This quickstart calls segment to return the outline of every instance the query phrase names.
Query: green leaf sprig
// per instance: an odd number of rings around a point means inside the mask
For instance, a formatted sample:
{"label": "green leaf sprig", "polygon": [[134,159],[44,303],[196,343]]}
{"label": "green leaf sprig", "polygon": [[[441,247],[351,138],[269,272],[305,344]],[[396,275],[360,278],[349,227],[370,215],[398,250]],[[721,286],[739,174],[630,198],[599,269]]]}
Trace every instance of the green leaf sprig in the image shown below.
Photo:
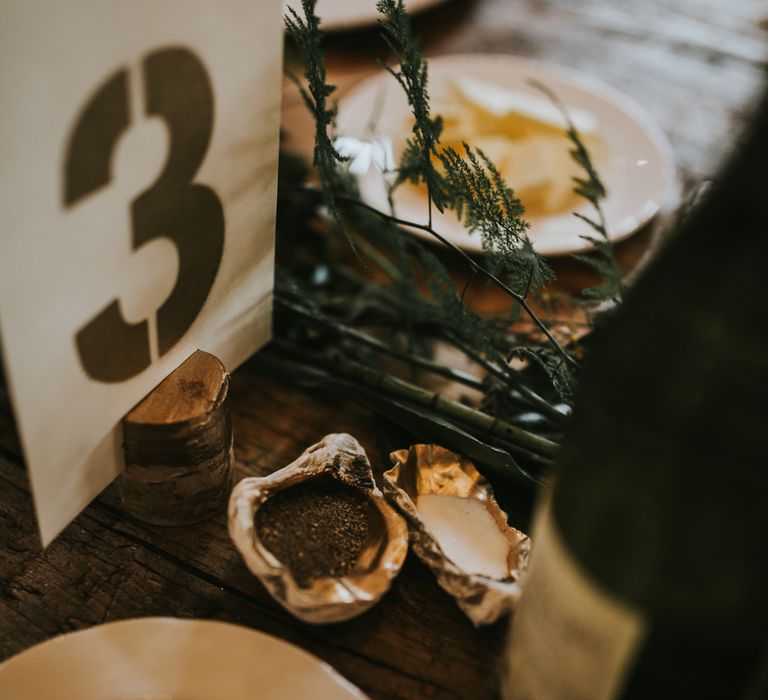
{"label": "green leaf sprig", "polygon": [[[387,69],[405,92],[413,117],[413,127],[390,186],[393,190],[406,183],[424,184],[427,191],[427,223],[406,221],[363,202],[334,143],[335,107],[329,102],[335,87],[328,85],[320,47],[322,36],[314,0],[302,0],[303,17],[291,10],[285,22],[302,58],[307,86],[298,85],[315,122],[314,166],[321,186],[281,182],[287,207],[307,212],[323,204],[332,214],[331,232],[340,231],[369,266],[367,275],[330,252],[333,238],[313,236],[308,225],[297,226],[296,217],[281,216],[280,239],[291,249],[291,264],[280,268],[275,288],[277,344],[269,365],[309,386],[331,389],[359,401],[423,437],[486,460],[516,483],[538,484],[555,457],[577,377],[578,365],[531,306],[530,300],[554,275],[530,242],[522,204],[484,152],[465,143],[461,152],[441,147],[442,119],[431,114],[427,68],[402,0],[379,0],[380,29],[396,60]],[[606,292],[615,297],[621,279],[608,240],[601,203],[606,193],[582,139],[568,119],[571,155],[585,173],[575,181],[575,191],[595,206],[596,218],[585,217],[593,228],[598,271],[606,274]],[[470,280],[485,279],[515,300],[510,314],[484,315],[467,308],[450,272],[430,248],[402,231],[406,227],[425,231],[467,265],[474,274]],[[480,235],[485,255],[482,265],[444,237],[433,220],[433,211],[453,211],[469,230]],[[481,397],[459,402],[419,383],[427,376],[462,387]],[[459,352],[474,363],[476,370],[459,369],[433,353],[438,342]],[[530,316],[535,332],[512,333],[509,326],[519,311]]]}

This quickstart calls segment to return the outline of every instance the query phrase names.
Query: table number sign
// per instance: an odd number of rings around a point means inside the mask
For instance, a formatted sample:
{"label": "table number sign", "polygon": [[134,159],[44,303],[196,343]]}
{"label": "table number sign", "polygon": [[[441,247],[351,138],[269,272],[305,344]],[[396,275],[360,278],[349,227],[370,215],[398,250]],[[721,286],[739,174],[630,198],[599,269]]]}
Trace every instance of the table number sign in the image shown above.
{"label": "table number sign", "polygon": [[84,0],[68,3],[10,0],[0,10],[0,157],[3,176],[0,191],[0,321],[5,369],[29,470],[43,544],[48,544],[117,474],[122,466],[120,418],[198,347],[217,355],[230,370],[268,340],[271,326],[276,180],[282,55],[281,0],[135,0],[131,2]]}

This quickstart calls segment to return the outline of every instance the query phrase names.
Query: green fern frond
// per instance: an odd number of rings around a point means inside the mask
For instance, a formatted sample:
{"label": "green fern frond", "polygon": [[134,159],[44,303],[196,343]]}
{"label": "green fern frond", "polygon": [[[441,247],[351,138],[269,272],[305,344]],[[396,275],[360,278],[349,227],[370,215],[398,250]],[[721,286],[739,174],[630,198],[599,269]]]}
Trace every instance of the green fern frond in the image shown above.
{"label": "green fern frond", "polygon": [[336,116],[336,106],[328,101],[337,88],[327,83],[324,56],[320,48],[323,36],[320,26],[320,19],[315,13],[316,0],[302,0],[303,17],[290,6],[284,20],[287,32],[294,42],[302,59],[307,87],[295,76],[290,76],[298,88],[307,107],[314,117],[315,127],[315,137],[313,163],[320,181],[324,203],[339,230],[343,233],[356,255],[354,243],[349,235],[337,201],[337,194],[348,192],[350,180],[342,177],[338,165],[348,160],[336,150],[332,139]]}

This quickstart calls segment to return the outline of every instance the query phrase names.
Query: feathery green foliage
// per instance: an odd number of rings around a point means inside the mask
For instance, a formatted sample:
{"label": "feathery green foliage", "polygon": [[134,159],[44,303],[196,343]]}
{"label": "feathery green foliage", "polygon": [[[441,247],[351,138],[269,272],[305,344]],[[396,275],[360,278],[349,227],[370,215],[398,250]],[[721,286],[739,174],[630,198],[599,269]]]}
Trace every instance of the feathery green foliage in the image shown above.
{"label": "feathery green foliage", "polygon": [[[577,365],[527,302],[554,275],[528,239],[523,207],[488,156],[464,143],[463,152],[441,147],[442,120],[430,112],[427,63],[422,56],[402,0],[379,0],[380,29],[397,62],[387,69],[404,91],[413,115],[413,126],[390,189],[408,182],[427,186],[428,225],[403,221],[362,201],[332,140],[336,108],[328,101],[335,88],[327,84],[320,46],[322,35],[313,0],[302,0],[303,17],[291,10],[285,24],[302,57],[307,87],[299,86],[316,123],[314,161],[321,189],[291,185],[287,207],[304,212],[322,203],[331,213],[335,227],[371,265],[365,277],[332,251],[333,236],[313,236],[291,216],[280,217],[280,240],[291,248],[292,264],[280,270],[276,282],[276,333],[280,346],[278,366],[296,369],[310,384],[345,391],[390,418],[433,435],[449,446],[482,454],[535,483],[551,461],[552,439],[558,439],[572,394]],[[499,287],[513,299],[512,314],[479,314],[467,308],[449,270],[429,246],[402,232],[402,224],[421,228],[459,257],[475,275]],[[589,221],[595,230],[596,268],[614,273],[600,202],[606,193],[581,139],[569,120],[572,155],[586,174],[576,182],[576,191],[594,205],[600,221]],[[410,369],[412,382],[426,373],[482,393],[482,413],[389,374],[392,361]],[[486,268],[441,236],[433,224],[432,208],[453,211],[469,230],[481,237]],[[464,354],[486,376],[479,376],[447,366],[434,351],[438,343]],[[529,424],[533,415],[547,447],[546,454],[536,452],[536,439],[515,428]],[[512,334],[510,324],[521,311],[529,316],[534,333]],[[362,392],[352,375],[372,384]],[[500,436],[494,426],[508,426]],[[513,357],[524,361],[511,366]]]}
{"label": "feathery green foliage", "polygon": [[524,208],[488,157],[480,149],[474,150],[465,142],[463,156],[452,148],[441,150],[438,157],[444,168],[443,193],[445,207],[454,210],[470,232],[480,232],[483,247],[490,270],[504,276],[514,291],[524,298],[554,277],[550,268],[535,251],[527,235],[528,225],[522,218]]}
{"label": "feathery green foliage", "polygon": [[428,75],[427,64],[421,53],[418,42],[412,34],[410,19],[401,0],[379,0],[376,7],[383,17],[378,21],[382,34],[397,61],[398,67],[383,66],[399,83],[406,95],[414,117],[412,135],[408,140],[399,168],[396,185],[407,181],[416,184],[424,182],[435,206],[442,212],[444,206],[442,195],[442,181],[433,163],[433,157],[437,157],[437,147],[442,129],[442,119],[431,117],[428,88]]}
{"label": "feathery green foliage", "polygon": [[342,177],[338,166],[346,160],[335,148],[332,138],[336,114],[336,104],[329,104],[329,98],[337,88],[327,83],[324,57],[320,47],[323,35],[320,29],[320,19],[315,13],[316,0],[302,0],[303,18],[292,7],[288,7],[284,20],[287,32],[294,41],[302,59],[307,87],[294,75],[290,76],[298,88],[307,107],[314,117],[315,125],[315,139],[313,163],[319,177],[324,203],[338,227],[344,234],[354,251],[354,243],[347,233],[344,219],[340,212],[336,196],[339,192],[350,192],[350,179]]}
{"label": "feathery green foliage", "polygon": [[[491,160],[481,151],[465,144],[463,155],[451,148],[440,148],[441,117],[432,117],[428,89],[428,69],[413,33],[402,1],[381,0],[376,4],[383,17],[379,24],[400,68],[386,68],[398,81],[406,93],[413,116],[413,136],[408,140],[400,162],[394,188],[405,182],[425,183],[428,193],[428,218],[432,221],[432,203],[439,211],[452,210],[471,232],[479,232],[489,271],[505,279],[515,293],[524,298],[554,277],[544,261],[535,251],[527,235],[528,224],[523,218],[524,208]],[[435,160],[442,165],[442,170],[435,168]]]}
{"label": "feathery green foliage", "polygon": [[509,354],[509,358],[515,357],[535,363],[548,377],[562,400],[569,405],[572,400],[575,387],[575,382],[571,373],[567,371],[561,358],[556,355],[547,347],[538,347],[530,346],[519,346],[512,349]]}
{"label": "feathery green foliage", "polygon": [[624,290],[622,274],[609,239],[602,202],[607,195],[606,189],[592,161],[590,154],[567,109],[558,96],[546,86],[536,81],[531,81],[532,85],[544,93],[561,112],[567,124],[566,134],[573,147],[570,151],[571,157],[584,173],[581,177],[574,177],[574,192],[591,204],[597,217],[596,219],[578,212],[573,212],[575,216],[589,225],[598,234],[595,236],[585,235],[581,237],[593,245],[593,250],[588,254],[576,254],[572,257],[589,266],[599,273],[603,281],[600,285],[583,290],[582,294],[585,299],[595,303],[609,302],[617,303],[621,301]]}

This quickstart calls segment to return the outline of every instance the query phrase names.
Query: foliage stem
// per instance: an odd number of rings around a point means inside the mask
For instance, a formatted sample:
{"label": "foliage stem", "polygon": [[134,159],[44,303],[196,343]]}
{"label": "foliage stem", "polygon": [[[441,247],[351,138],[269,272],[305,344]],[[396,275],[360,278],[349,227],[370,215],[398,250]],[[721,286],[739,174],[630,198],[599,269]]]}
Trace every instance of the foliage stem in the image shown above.
{"label": "foliage stem", "polygon": [[[403,400],[438,412],[486,434],[500,439],[547,458],[554,458],[560,446],[552,441],[443,396],[417,386],[379,370],[364,366],[342,357],[335,357],[332,364],[335,371],[370,388],[399,398]],[[287,352],[292,352],[309,358],[311,363],[328,364],[327,358],[309,353],[281,339],[275,339],[272,344]]]}
{"label": "foliage stem", "polygon": [[357,330],[331,320],[320,317],[287,300],[275,295],[275,302],[294,313],[320,325],[323,325],[339,335],[403,362],[480,391],[484,391],[485,387],[481,379],[470,374],[440,365],[425,358],[401,351],[386,344],[375,338]]}
{"label": "foliage stem", "polygon": [[452,333],[444,333],[445,339],[459,349],[468,357],[505,384],[513,386],[533,407],[539,410],[546,416],[555,421],[557,425],[562,425],[565,420],[565,415],[537,393],[521,382],[517,381],[511,373],[491,362],[475,351]]}
{"label": "foliage stem", "polygon": [[[490,271],[482,266],[460,248],[450,241],[428,224],[420,224],[401,219],[395,216],[387,214],[368,204],[358,199],[337,193],[336,200],[341,202],[362,208],[384,220],[395,225],[417,229],[428,233],[461,258],[469,265],[472,271],[481,274],[518,303],[535,325],[545,336],[565,362],[577,369],[579,365],[562,346],[552,333],[527,302],[526,298],[516,292],[509,287]],[[300,191],[321,195],[322,193],[312,187],[302,187]]]}

